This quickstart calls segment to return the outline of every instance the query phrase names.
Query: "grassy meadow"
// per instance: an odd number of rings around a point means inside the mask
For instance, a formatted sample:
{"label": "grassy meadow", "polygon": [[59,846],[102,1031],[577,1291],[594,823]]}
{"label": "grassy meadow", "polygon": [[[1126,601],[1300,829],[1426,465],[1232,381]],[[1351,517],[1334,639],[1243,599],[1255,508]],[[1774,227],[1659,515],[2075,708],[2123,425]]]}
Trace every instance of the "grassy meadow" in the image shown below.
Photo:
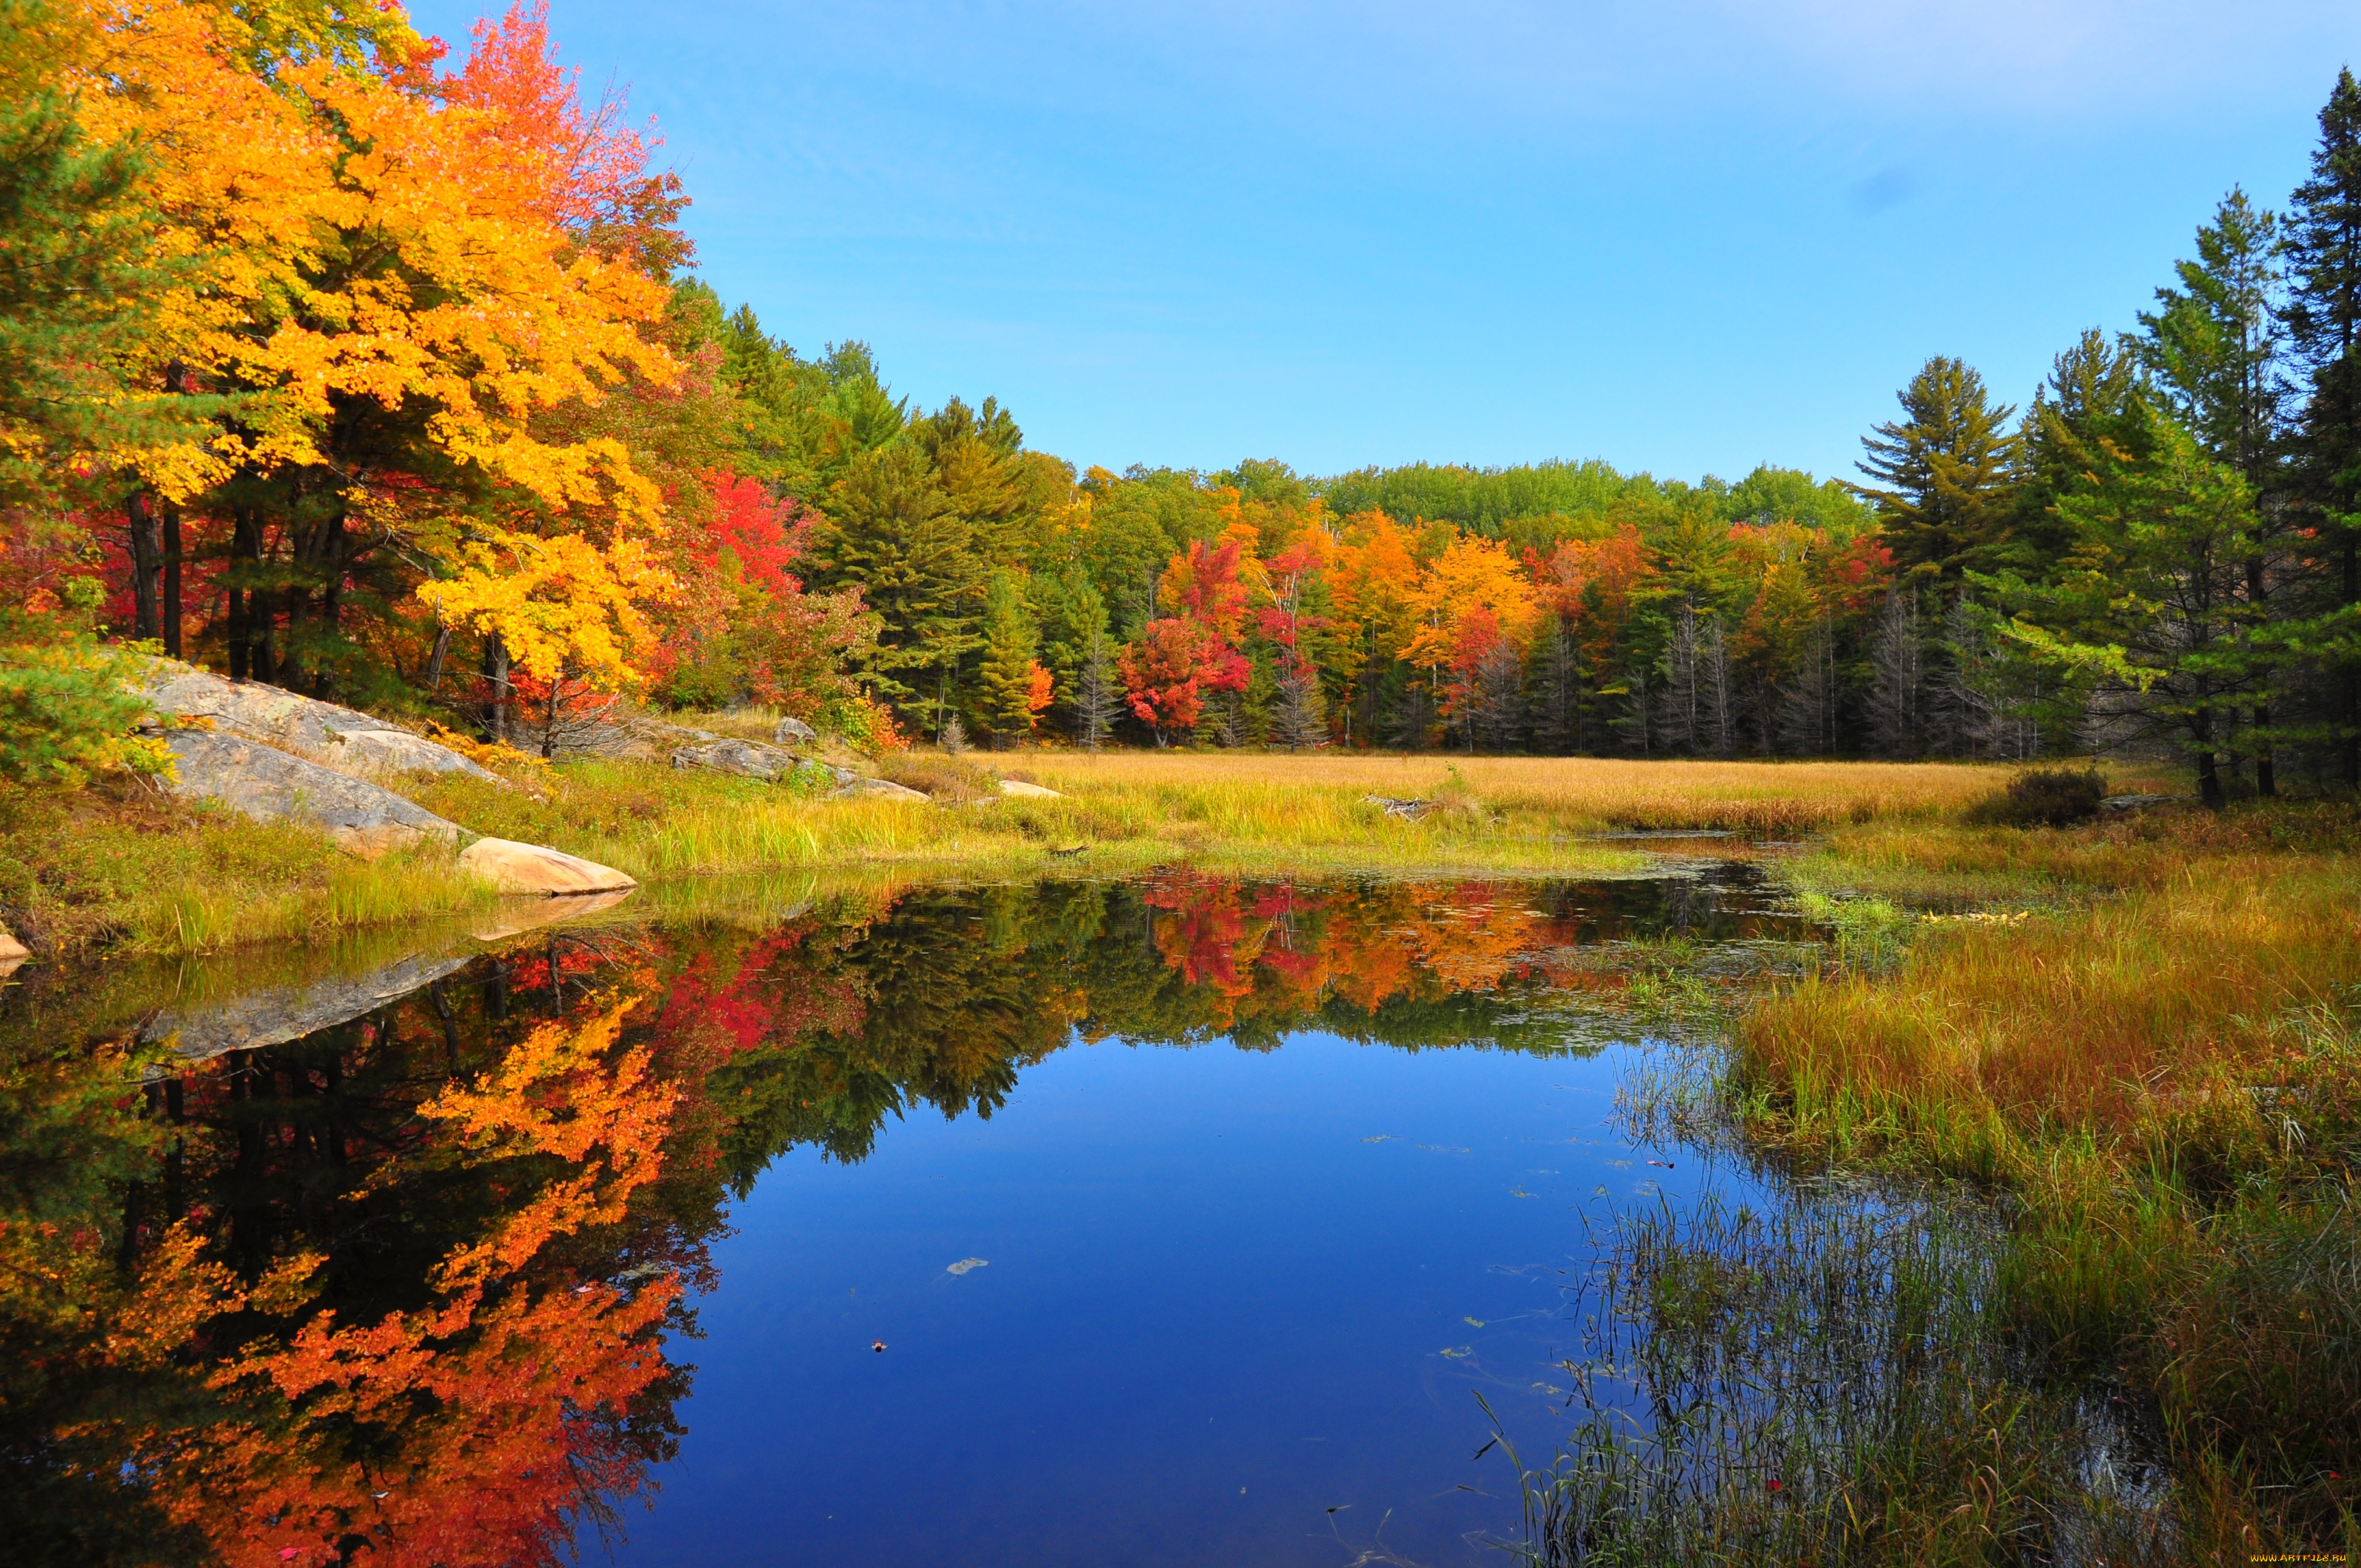
{"label": "grassy meadow", "polygon": [[1770,838],[1810,833],[1848,822],[1928,819],[1961,810],[1996,790],[2006,773],[1987,765],[1928,762],[1641,761],[1587,758],[1476,757],[1364,752],[1279,753],[1133,751],[1022,754],[1008,760],[1011,772],[1087,801],[1136,801],[1173,817],[1207,822],[1227,835],[1259,842],[1288,843],[1302,833],[1292,816],[1316,802],[1330,821],[1370,795],[1479,804],[1494,827],[1506,836],[1631,831],[1718,830]]}
{"label": "grassy meadow", "polygon": [[[1778,838],[1845,823],[1931,823],[1996,790],[2004,773],[1991,767],[1951,764],[1637,762],[1574,759],[1187,752],[1073,754],[1031,751],[953,758],[926,753],[890,759],[883,771],[928,792],[933,800],[827,799],[807,790],[633,762],[493,760],[509,787],[448,775],[413,780],[412,798],[476,832],[548,845],[620,869],[652,885],[688,878],[871,866],[906,874],[1018,874],[1056,862],[1049,851],[1081,851],[1080,863],[1116,871],[1180,860],[1304,870],[1585,876],[1635,874],[1651,862],[1639,848],[1602,837],[1626,831],[1718,830]],[[18,793],[0,802],[0,908],[38,951],[204,953],[251,941],[313,939],[378,923],[480,907],[487,897],[429,852],[364,863],[338,855],[322,835],[296,826],[259,826],[116,782],[69,795]],[[1035,781],[1062,792],[1062,800],[1000,796],[997,777]],[[1433,801],[1416,819],[1388,816],[1368,795]]]}

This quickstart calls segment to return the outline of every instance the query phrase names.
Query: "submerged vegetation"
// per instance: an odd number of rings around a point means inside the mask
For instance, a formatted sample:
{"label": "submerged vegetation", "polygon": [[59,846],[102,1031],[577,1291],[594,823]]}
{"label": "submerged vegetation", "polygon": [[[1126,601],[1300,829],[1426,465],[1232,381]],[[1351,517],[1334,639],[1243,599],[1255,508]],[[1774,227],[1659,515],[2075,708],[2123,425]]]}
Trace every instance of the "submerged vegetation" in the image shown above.
{"label": "submerged vegetation", "polygon": [[2005,1245],[1990,1209],[1968,1200],[1878,1191],[1855,1180],[1799,1183],[1777,1204],[1748,1208],[1710,1191],[1679,1211],[1664,1202],[1615,1213],[1590,1241],[1602,1263],[1572,1294],[1568,1316],[1584,1326],[1580,1357],[1564,1364],[1576,1430],[1545,1470],[1524,1474],[1526,1558],[1538,1565],[1765,1563],[2170,1563],[2173,1540],[2157,1505],[2165,1474],[2141,1457],[2126,1406],[2105,1387],[2061,1392],[2040,1388],[1995,1319]]}

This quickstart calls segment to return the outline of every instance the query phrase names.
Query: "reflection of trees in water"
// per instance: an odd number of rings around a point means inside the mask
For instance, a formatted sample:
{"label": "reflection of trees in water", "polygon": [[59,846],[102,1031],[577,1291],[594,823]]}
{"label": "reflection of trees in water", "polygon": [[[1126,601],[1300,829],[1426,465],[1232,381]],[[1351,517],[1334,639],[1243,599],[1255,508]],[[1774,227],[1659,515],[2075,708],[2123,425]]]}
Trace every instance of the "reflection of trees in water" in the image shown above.
{"label": "reflection of trees in water", "polygon": [[581,1523],[600,1519],[675,1442],[669,1407],[685,1384],[655,1343],[714,1223],[714,1207],[660,1201],[679,1091],[660,1069],[653,1039],[624,1028],[634,1002],[553,986],[548,966],[534,985],[500,968],[482,989],[447,986],[304,1040],[175,1069],[139,1095],[123,1095],[126,1060],[109,1049],[14,1067],[8,1096],[6,1226],[0,1234],[0,1384],[15,1561],[169,1563],[528,1564],[563,1561]]}
{"label": "reflection of trees in water", "polygon": [[1557,1048],[1560,1032],[1527,1014],[1571,947],[1721,916],[1666,911],[1660,890],[1435,883],[1304,885],[1173,872],[1142,883],[920,891],[874,907],[805,915],[758,933],[711,927],[630,937],[544,933],[369,1014],[289,1043],[192,1064],[114,1042],[72,1051],[0,1047],[0,1455],[12,1554],[29,1563],[550,1563],[672,1453],[686,1371],[665,1364],[654,1336],[699,1281],[726,1198],[796,1143],[859,1160],[888,1118],[924,1108],[990,1117],[1025,1069],[1077,1038],[1267,1048],[1301,1028],[1408,1048],[1468,1043]]}
{"label": "reflection of trees in water", "polygon": [[1575,889],[1490,883],[1294,883],[1175,871],[1136,883],[920,891],[845,929],[811,917],[747,945],[709,947],[684,964],[664,1011],[667,1027],[726,1031],[730,1053],[715,1069],[711,1098],[738,1111],[725,1150],[730,1179],[742,1191],[777,1151],[808,1142],[844,1160],[864,1157],[886,1118],[921,1106],[988,1116],[1005,1102],[1020,1069],[1078,1037],[1188,1045],[1225,1037],[1244,1048],[1270,1049],[1290,1030],[1314,1029],[1392,1047],[1557,1044],[1559,1032],[1516,1017],[1536,992],[1563,982],[1565,949],[1682,925],[1731,935],[1742,930],[1705,898],[1675,912],[1661,887],[1644,884]]}

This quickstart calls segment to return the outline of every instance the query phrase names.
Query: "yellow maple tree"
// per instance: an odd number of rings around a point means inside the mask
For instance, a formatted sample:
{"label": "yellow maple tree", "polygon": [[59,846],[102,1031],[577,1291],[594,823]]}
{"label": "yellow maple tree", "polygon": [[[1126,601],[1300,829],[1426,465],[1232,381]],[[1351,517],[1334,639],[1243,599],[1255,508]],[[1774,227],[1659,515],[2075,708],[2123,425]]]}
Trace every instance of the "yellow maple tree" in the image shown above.
{"label": "yellow maple tree", "polygon": [[1525,643],[1541,611],[1533,586],[1505,543],[1462,533],[1446,544],[1406,598],[1415,627],[1400,656],[1416,666],[1448,665],[1460,654],[1463,636],[1471,617],[1480,610],[1488,615],[1492,628],[1513,645]]}

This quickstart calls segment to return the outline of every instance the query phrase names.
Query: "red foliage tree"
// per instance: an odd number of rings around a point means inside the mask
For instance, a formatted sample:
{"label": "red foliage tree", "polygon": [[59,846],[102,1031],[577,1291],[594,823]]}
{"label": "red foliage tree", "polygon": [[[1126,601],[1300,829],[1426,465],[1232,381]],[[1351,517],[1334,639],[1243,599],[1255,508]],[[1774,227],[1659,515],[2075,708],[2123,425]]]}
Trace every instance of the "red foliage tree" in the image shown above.
{"label": "red foliage tree", "polygon": [[1203,695],[1217,690],[1243,691],[1252,672],[1246,657],[1200,622],[1183,618],[1166,618],[1150,623],[1139,641],[1123,648],[1117,663],[1133,714],[1154,732],[1159,746],[1165,743],[1167,730],[1190,729],[1202,718]]}

